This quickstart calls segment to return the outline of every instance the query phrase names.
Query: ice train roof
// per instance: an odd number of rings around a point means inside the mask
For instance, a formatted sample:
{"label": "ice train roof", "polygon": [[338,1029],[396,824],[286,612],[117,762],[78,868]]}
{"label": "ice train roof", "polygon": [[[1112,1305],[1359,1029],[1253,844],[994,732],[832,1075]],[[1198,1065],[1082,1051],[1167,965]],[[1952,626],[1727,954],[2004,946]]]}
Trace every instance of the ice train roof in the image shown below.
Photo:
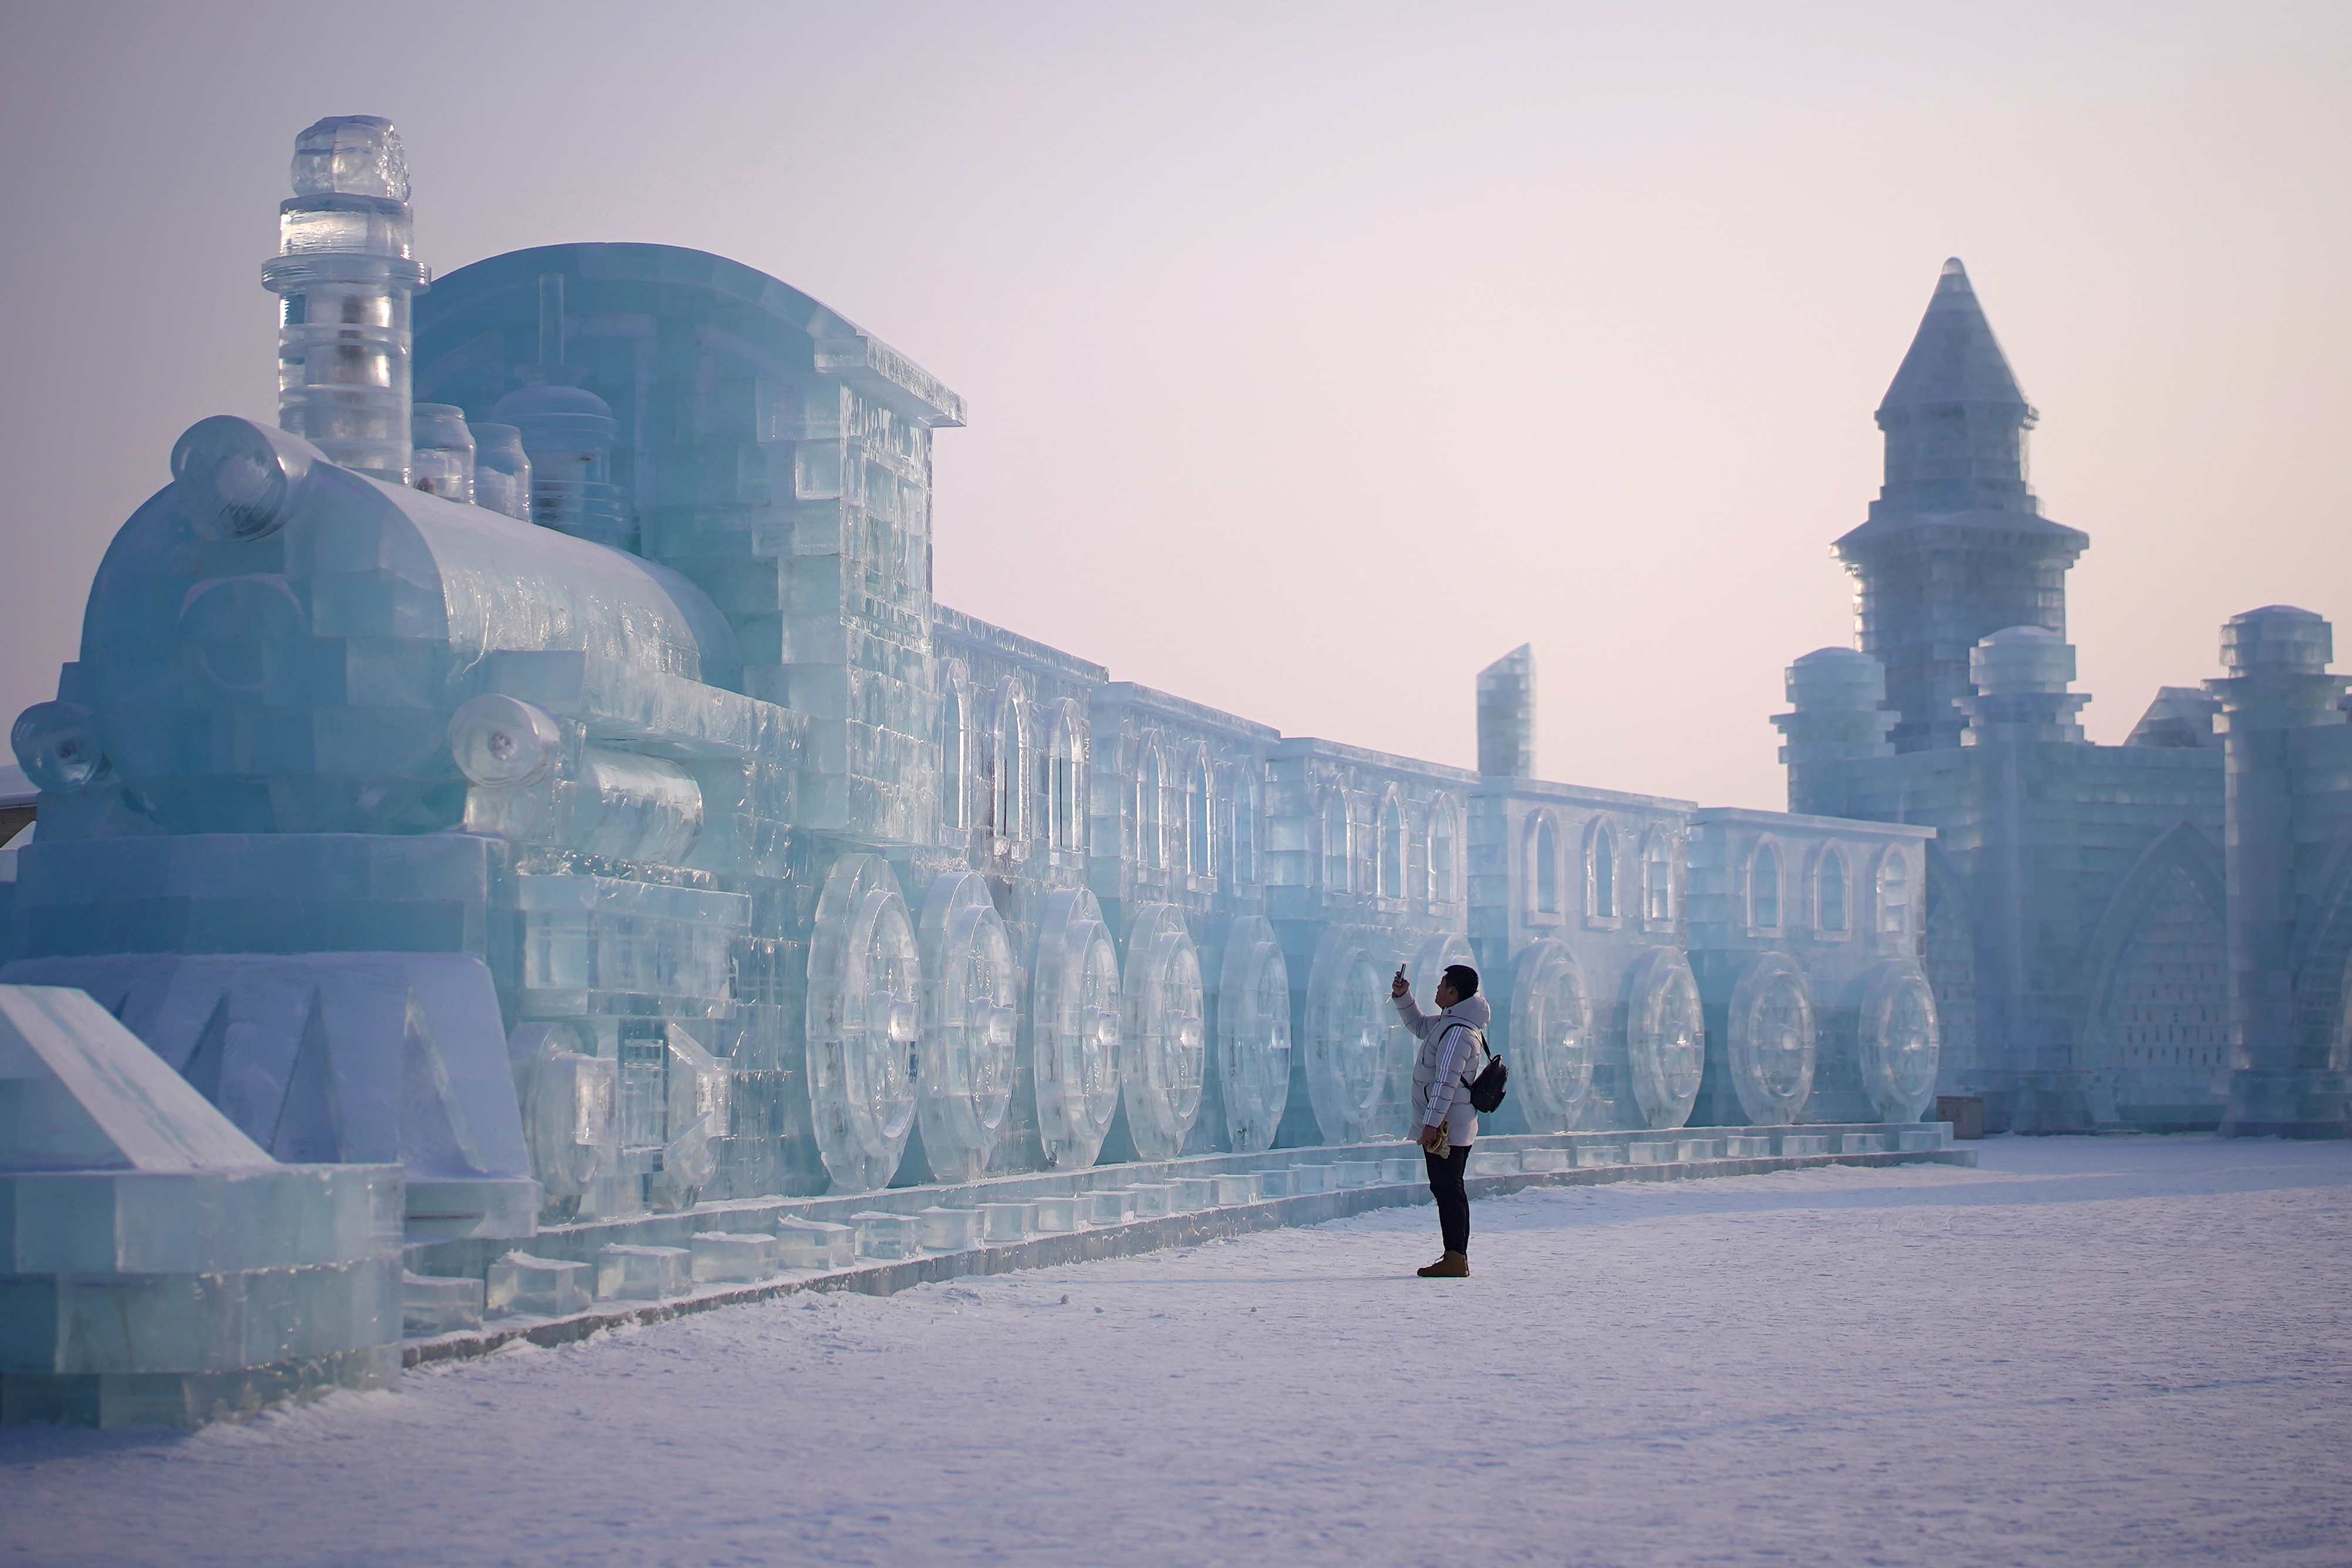
{"label": "ice train roof", "polygon": [[670,245],[583,243],[531,247],[488,257],[443,275],[415,304],[420,398],[464,402],[431,382],[460,378],[476,361],[524,362],[537,356],[480,340],[525,319],[537,322],[538,278],[551,272],[566,278],[568,311],[581,317],[661,321],[691,319],[700,338],[716,335],[753,362],[771,356],[780,371],[836,375],[913,423],[933,427],[961,426],[966,416],[963,399],[903,354],[805,293],[749,266],[707,252]]}

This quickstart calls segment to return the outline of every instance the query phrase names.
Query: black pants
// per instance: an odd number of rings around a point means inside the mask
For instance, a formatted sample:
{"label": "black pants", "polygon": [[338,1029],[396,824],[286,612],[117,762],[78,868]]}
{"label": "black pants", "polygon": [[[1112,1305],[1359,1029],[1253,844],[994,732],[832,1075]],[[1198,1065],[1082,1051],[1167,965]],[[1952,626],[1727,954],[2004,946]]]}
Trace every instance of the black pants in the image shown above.
{"label": "black pants", "polygon": [[1466,1255],[1470,1228],[1469,1201],[1463,1185],[1471,1151],[1468,1145],[1453,1146],[1444,1159],[1423,1151],[1430,1186],[1437,1205],[1444,1249]]}

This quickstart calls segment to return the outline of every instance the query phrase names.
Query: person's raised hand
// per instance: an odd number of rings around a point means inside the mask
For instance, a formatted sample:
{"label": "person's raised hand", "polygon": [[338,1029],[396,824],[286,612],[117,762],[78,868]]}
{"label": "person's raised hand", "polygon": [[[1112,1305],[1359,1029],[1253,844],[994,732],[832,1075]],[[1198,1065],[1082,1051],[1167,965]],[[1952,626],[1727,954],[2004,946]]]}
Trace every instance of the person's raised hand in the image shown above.
{"label": "person's raised hand", "polygon": [[1391,995],[1392,999],[1403,998],[1410,994],[1410,986],[1401,967],[1392,980]]}

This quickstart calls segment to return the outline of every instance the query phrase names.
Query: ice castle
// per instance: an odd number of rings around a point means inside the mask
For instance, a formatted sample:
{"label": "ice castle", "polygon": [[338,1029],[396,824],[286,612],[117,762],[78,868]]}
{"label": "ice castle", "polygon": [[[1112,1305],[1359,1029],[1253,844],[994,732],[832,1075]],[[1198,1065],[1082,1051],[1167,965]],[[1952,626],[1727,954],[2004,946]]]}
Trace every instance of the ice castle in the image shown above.
{"label": "ice castle", "polygon": [[[1534,779],[1534,657],[1524,646],[1478,674],[1475,771],[1301,737],[1139,685],[935,599],[930,443],[964,405],[910,359],[789,285],[714,255],[663,246],[579,244],[513,252],[433,279],[413,256],[407,168],[388,121],[342,116],[304,131],[265,286],[280,298],[278,426],[204,418],[173,449],[171,482],[122,525],[93,582],[79,658],[12,732],[38,818],[0,857],[1,1020],[0,1209],[12,1307],[0,1384],[8,1418],[131,1419],[123,1411],[247,1407],[290,1387],[379,1382],[406,1312],[577,1305],[586,1292],[560,1240],[773,1196],[873,1194],[1116,1164],[1372,1145],[1401,1134],[1412,1047],[1385,1002],[1388,977],[1469,960],[1486,975],[1515,1090],[1494,1134],[1751,1129],[1919,1123],[1942,1090],[1978,1094],[2021,1129],[2121,1122],[2342,1131],[2348,746],[2322,621],[2273,609],[2231,622],[2228,679],[2164,695],[2126,747],[2088,747],[2074,725],[2061,583],[2084,537],[2040,517],[2021,476],[2026,408],[1955,263],[1879,417],[1889,436],[1885,497],[1839,548],[1863,583],[1863,651],[1811,653],[1790,671],[1790,813],[1716,809]],[[43,1142],[36,1107],[82,1103],[135,1039],[169,1071],[137,1094],[193,1153],[151,1173],[134,1136]],[[276,1210],[213,1201],[219,1268],[192,1241],[146,1270],[132,1243],[232,1178]],[[252,1254],[236,1323],[198,1332],[182,1298]],[[686,1248],[610,1245],[593,1265],[614,1289],[685,1267]],[[103,1288],[160,1327],[108,1342],[85,1295]],[[69,1188],[110,1193],[118,1245],[90,1246]]]}
{"label": "ice castle", "polygon": [[1790,666],[1781,728],[1792,811],[1928,825],[1923,950],[1944,1025],[1943,1084],[1984,1099],[1990,1126],[2038,1133],[2122,1128],[2346,1136],[2352,1046],[2345,984],[2352,950],[2352,738],[2326,620],[2280,604],[2236,615],[2221,631],[2221,677],[2159,692],[2122,746],[2092,745],[2076,721],[2075,653],[2065,639],[2065,575],[2089,537],[2042,517],[2026,478],[2026,434],[2036,422],[1958,260],[1947,261],[1917,334],[1876,414],[1885,438],[1885,484],[1864,521],[1834,547],[1856,582],[1858,650],[1819,649]]}

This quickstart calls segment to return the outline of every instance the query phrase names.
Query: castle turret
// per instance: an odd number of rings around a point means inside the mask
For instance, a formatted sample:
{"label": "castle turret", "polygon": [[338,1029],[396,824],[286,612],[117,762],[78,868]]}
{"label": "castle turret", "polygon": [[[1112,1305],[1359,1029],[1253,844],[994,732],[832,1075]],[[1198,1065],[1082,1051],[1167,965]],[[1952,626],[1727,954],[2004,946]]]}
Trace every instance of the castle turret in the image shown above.
{"label": "castle turret", "polygon": [[2225,1135],[2352,1136],[2352,1085],[2329,1034],[2299,1029],[2294,997],[2294,947],[2306,890],[2298,885],[2298,867],[2319,862],[2299,841],[2296,732],[2342,723],[2346,677],[2326,673],[2333,653],[2331,625],[2313,612],[2276,604],[2234,616],[2223,628],[2221,656],[2227,676],[2206,684],[2221,703],[2226,779],[2229,964],[2234,1064],[2221,1130]]}
{"label": "castle turret", "polygon": [[2086,744],[2086,735],[2075,719],[2091,696],[2068,690],[2076,674],[2075,649],[2056,633],[2038,627],[2016,625],[1984,638],[1970,653],[1970,672],[1976,695],[1959,700],[1969,720],[1963,744],[1980,745],[2003,739]]}
{"label": "castle turret", "polygon": [[1889,699],[1898,716],[1891,736],[1897,752],[1958,747],[1965,727],[1959,701],[1971,695],[1970,653],[1976,643],[2008,627],[2036,627],[2064,638],[2063,575],[2088,543],[2087,535],[2042,517],[2027,477],[2025,434],[2036,420],[1992,333],[1960,261],[1948,260],[1921,325],[1875,416],[1885,438],[1885,482],[1866,522],[1840,539],[1835,549],[1856,580],[1858,645],[1885,666]]}
{"label": "castle turret", "polygon": [[1770,720],[1787,740],[1778,755],[1788,770],[1789,810],[1796,813],[1832,816],[1850,815],[1846,762],[1894,754],[1886,737],[1898,716],[1883,709],[1886,674],[1877,660],[1865,653],[1835,647],[1817,650],[1799,658],[1785,673],[1785,693],[1794,710]]}

